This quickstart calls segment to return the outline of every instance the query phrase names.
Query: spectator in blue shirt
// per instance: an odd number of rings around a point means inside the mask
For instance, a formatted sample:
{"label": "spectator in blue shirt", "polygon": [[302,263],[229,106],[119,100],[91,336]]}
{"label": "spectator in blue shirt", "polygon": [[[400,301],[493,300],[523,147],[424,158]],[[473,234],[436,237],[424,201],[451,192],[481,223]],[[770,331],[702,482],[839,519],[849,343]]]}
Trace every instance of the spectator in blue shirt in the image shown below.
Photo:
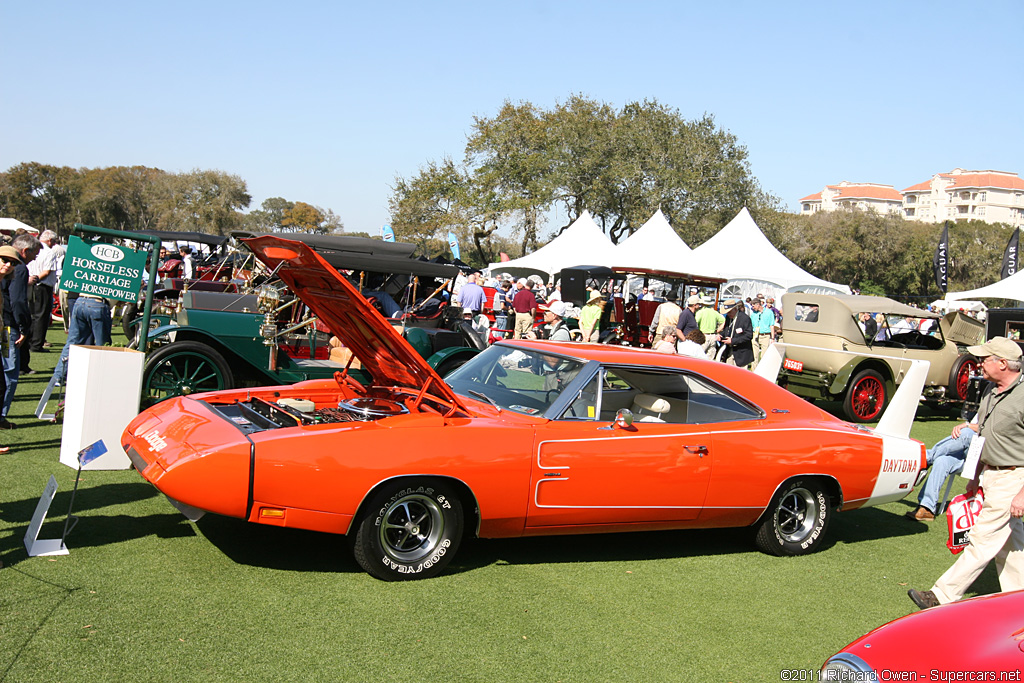
{"label": "spectator in blue shirt", "polygon": [[774,340],[776,319],[773,312],[764,306],[763,302],[759,299],[754,299],[751,303],[752,311],[750,315],[753,336],[754,365],[756,366]]}
{"label": "spectator in blue shirt", "polygon": [[486,297],[484,290],[477,282],[478,277],[478,273],[474,272],[469,275],[466,282],[459,291],[459,302],[463,309],[478,313],[482,311]]}

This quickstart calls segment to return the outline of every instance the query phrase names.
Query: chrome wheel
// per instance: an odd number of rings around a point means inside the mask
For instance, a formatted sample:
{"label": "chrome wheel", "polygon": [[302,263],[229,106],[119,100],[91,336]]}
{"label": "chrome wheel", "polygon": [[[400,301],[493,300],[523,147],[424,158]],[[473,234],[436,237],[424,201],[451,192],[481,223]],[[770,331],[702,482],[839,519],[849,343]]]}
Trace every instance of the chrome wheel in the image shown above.
{"label": "chrome wheel", "polygon": [[797,488],[790,491],[780,500],[776,515],[776,523],[780,534],[785,541],[793,543],[800,543],[809,535],[814,527],[817,505],[813,495],[810,491],[804,488]]}
{"label": "chrome wheel", "polygon": [[438,503],[430,497],[420,494],[412,494],[399,499],[392,504],[385,512],[379,533],[380,542],[385,551],[392,559],[402,562],[414,562],[430,554],[437,546],[444,532],[444,516]]}

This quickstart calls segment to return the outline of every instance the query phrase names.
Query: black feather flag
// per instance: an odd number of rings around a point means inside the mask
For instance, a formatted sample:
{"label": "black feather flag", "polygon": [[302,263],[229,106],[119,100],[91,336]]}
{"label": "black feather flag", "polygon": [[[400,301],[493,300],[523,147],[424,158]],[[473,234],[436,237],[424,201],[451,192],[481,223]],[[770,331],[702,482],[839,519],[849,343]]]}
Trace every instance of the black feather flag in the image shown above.
{"label": "black feather flag", "polygon": [[947,293],[948,257],[949,238],[948,221],[944,225],[942,235],[936,249],[933,261],[933,270],[936,283],[943,295]]}

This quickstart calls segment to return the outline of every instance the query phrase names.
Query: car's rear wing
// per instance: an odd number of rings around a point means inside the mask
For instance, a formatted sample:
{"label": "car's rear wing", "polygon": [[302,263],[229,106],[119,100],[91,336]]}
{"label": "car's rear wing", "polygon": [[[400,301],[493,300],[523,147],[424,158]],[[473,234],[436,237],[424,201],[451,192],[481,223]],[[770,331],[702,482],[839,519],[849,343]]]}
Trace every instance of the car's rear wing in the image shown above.
{"label": "car's rear wing", "polygon": [[[903,359],[910,363],[910,367],[890,402],[873,431],[878,434],[908,438],[920,400],[930,365],[928,360]],[[762,357],[754,373],[776,384],[787,348],[818,350],[813,347],[776,342],[771,344]],[[878,358],[884,360],[891,360],[891,358],[879,355],[832,349],[828,349],[829,352],[864,358]]]}

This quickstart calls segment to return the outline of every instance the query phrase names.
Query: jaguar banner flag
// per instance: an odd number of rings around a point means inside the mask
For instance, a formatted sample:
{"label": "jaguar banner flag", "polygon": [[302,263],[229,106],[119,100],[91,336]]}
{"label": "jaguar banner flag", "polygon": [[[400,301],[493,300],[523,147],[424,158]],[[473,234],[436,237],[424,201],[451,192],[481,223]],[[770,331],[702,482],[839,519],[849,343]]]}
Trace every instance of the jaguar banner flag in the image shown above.
{"label": "jaguar banner flag", "polygon": [[449,231],[447,237],[450,248],[454,259],[460,259],[460,250],[457,237],[452,231]]}
{"label": "jaguar banner flag", "polygon": [[933,269],[936,284],[944,296],[947,291],[948,281],[947,277],[948,273],[948,254],[949,238],[948,223],[944,223],[942,235],[936,249],[933,261]]}
{"label": "jaguar banner flag", "polygon": [[386,224],[382,226],[381,233],[382,238],[384,242],[395,242],[395,235],[393,230],[390,225]]}
{"label": "jaguar banner flag", "polygon": [[1001,270],[1001,278],[1004,279],[1015,274],[1018,269],[1019,257],[1018,252],[1020,228],[1014,230],[1005,250]]}

